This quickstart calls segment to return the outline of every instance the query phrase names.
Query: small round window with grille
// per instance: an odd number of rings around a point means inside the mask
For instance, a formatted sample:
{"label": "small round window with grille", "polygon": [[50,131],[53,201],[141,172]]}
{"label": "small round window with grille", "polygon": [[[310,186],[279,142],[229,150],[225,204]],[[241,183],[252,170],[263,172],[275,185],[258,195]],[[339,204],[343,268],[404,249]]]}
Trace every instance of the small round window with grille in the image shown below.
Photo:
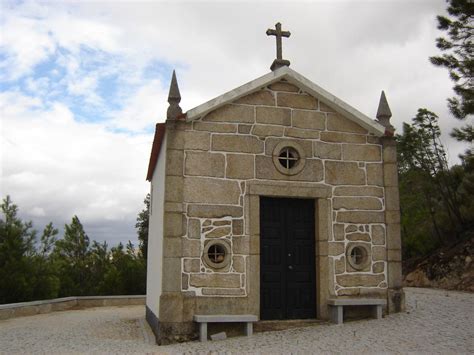
{"label": "small round window with grille", "polygon": [[205,245],[203,255],[203,260],[206,265],[211,268],[216,269],[221,269],[229,265],[230,261],[230,246],[226,241],[222,240],[217,240],[213,241],[210,241]]}
{"label": "small round window with grille", "polygon": [[347,260],[349,264],[353,269],[358,270],[362,270],[368,267],[370,262],[368,248],[363,244],[349,244],[346,254]]}
{"label": "small round window with grille", "polygon": [[280,163],[283,168],[290,169],[294,167],[297,163],[299,159],[299,155],[297,151],[294,148],[290,147],[284,147],[281,151],[278,159]]}
{"label": "small round window with grille", "polygon": [[303,170],[305,163],[305,157],[304,152],[300,145],[293,141],[283,141],[276,145],[273,151],[273,161],[276,168],[280,173],[287,175],[293,175],[297,174]]}

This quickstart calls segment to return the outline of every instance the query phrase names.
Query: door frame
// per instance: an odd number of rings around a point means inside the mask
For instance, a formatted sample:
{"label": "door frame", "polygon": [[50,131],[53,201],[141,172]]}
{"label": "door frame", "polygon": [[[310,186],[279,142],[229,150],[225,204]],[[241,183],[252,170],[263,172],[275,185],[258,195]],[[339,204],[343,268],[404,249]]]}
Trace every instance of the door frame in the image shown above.
{"label": "door frame", "polygon": [[250,313],[260,317],[260,196],[270,197],[314,199],[315,203],[315,253],[316,297],[316,319],[329,319],[327,300],[330,296],[334,296],[334,280],[333,267],[329,264],[328,251],[328,241],[332,239],[332,216],[331,201],[332,191],[328,185],[298,182],[281,182],[253,181],[248,183],[244,202],[245,224],[245,235],[249,235],[249,261],[247,265],[247,275],[248,309]]}

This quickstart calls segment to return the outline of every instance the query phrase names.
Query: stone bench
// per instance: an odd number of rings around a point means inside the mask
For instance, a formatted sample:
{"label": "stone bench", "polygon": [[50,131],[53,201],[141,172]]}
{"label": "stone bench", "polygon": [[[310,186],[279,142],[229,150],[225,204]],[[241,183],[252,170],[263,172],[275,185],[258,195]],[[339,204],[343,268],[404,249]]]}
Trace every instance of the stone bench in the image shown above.
{"label": "stone bench", "polygon": [[199,323],[200,335],[200,341],[203,342],[207,341],[207,323],[220,323],[237,322],[246,323],[245,332],[247,336],[251,336],[253,332],[253,322],[255,322],[259,319],[254,315],[194,315],[194,321]]}
{"label": "stone bench", "polygon": [[329,299],[327,303],[332,308],[331,317],[333,322],[337,324],[343,324],[343,306],[373,306],[373,314],[374,318],[378,319],[382,319],[382,306],[386,306],[387,302],[385,299],[364,299],[356,298],[352,299],[342,298],[337,299]]}

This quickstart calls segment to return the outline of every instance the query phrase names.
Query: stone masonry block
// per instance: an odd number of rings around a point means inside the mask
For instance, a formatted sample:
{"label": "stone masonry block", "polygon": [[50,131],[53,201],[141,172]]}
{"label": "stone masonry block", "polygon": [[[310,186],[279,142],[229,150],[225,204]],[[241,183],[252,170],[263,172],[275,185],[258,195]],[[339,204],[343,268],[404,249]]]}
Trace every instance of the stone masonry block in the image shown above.
{"label": "stone masonry block", "polygon": [[233,236],[232,239],[233,247],[232,245],[233,253],[236,254],[245,255],[249,255],[249,237],[239,236]]}
{"label": "stone masonry block", "polygon": [[336,274],[341,274],[345,272],[346,270],[346,263],[345,258],[344,256],[339,259],[336,259],[335,261],[334,270]]}
{"label": "stone masonry block", "polygon": [[193,239],[200,239],[201,237],[201,227],[199,219],[189,219],[188,222],[188,229],[187,234],[188,238]]}
{"label": "stone masonry block", "polygon": [[210,133],[206,132],[198,131],[187,131],[183,133],[185,134],[184,149],[189,150],[203,150],[207,151],[210,147]]}
{"label": "stone masonry block", "polygon": [[337,185],[365,185],[365,174],[364,170],[359,168],[357,163],[349,162],[325,161],[326,174],[325,179],[326,183]]}
{"label": "stone masonry block", "polygon": [[337,256],[341,254],[344,254],[345,250],[344,242],[329,242],[328,245],[328,255],[331,256]]}
{"label": "stone masonry block", "polygon": [[245,271],[245,258],[242,256],[234,256],[233,259],[232,265],[235,271],[240,273],[244,273]]}
{"label": "stone masonry block", "polygon": [[344,224],[335,224],[333,225],[334,231],[334,239],[337,241],[343,241],[345,237],[344,230]]}
{"label": "stone masonry block", "polygon": [[343,158],[344,160],[369,161],[381,161],[381,146],[369,145],[343,144],[343,145]]}
{"label": "stone masonry block", "polygon": [[236,133],[237,131],[237,124],[219,123],[209,122],[195,121],[193,126],[195,130],[200,131],[205,131],[217,133]]}
{"label": "stone masonry block", "polygon": [[386,210],[389,211],[398,211],[400,208],[399,190],[398,187],[386,187],[385,190],[385,198]]}
{"label": "stone masonry block", "polygon": [[384,212],[356,211],[341,211],[337,213],[337,221],[343,223],[354,223],[358,224],[365,223],[384,223]]}
{"label": "stone masonry block", "polygon": [[220,274],[216,273],[214,274],[191,274],[190,279],[190,285],[196,287],[210,287],[233,288],[240,288],[240,274]]}
{"label": "stone masonry block", "polygon": [[387,260],[387,251],[385,247],[383,246],[373,246],[372,249],[372,260],[375,261],[383,261]]}
{"label": "stone masonry block", "polygon": [[400,224],[398,223],[387,224],[387,248],[389,249],[396,250],[396,249],[400,250],[401,248],[401,235]]}
{"label": "stone masonry block", "polygon": [[239,204],[240,188],[238,182],[220,179],[190,177],[186,177],[184,184],[184,202],[227,204]]}
{"label": "stone masonry block", "polygon": [[250,106],[242,105],[235,105],[229,104],[215,110],[210,113],[202,119],[203,121],[222,122],[252,123],[255,121],[254,114],[254,107]]}
{"label": "stone masonry block", "polygon": [[320,139],[325,142],[344,143],[356,143],[365,144],[366,142],[366,136],[364,135],[352,134],[348,133],[336,132],[321,132]]}
{"label": "stone masonry block", "polygon": [[387,266],[388,280],[388,287],[391,288],[398,288],[402,287],[402,263],[400,262],[389,262]]}
{"label": "stone masonry block", "polygon": [[397,166],[396,164],[388,163],[389,164],[384,164],[384,183],[386,187],[397,187],[398,185],[398,173]]}
{"label": "stone masonry block", "polygon": [[340,160],[342,156],[342,151],[341,144],[336,144],[326,143],[317,141],[312,144],[314,145],[313,146],[314,156],[318,158],[325,159],[329,159]]}
{"label": "stone masonry block", "polygon": [[392,223],[399,224],[400,222],[400,211],[386,211],[385,214],[385,222],[388,224],[394,224]]}
{"label": "stone masonry block", "polygon": [[380,273],[384,272],[385,268],[385,263],[383,262],[377,262],[372,265],[372,272],[375,273]]}
{"label": "stone masonry block", "polygon": [[183,184],[184,180],[183,177],[179,176],[166,176],[165,183],[165,201],[168,202],[183,202]]}
{"label": "stone masonry block", "polygon": [[371,197],[335,197],[333,200],[333,208],[337,210],[338,209],[355,210],[382,210],[382,205],[381,201],[377,198]]}
{"label": "stone masonry block", "polygon": [[276,145],[280,143],[281,142],[286,142],[290,143],[293,142],[297,142],[304,152],[304,153],[307,158],[312,157],[313,153],[312,150],[312,142],[309,141],[297,140],[290,138],[268,138],[265,142],[265,154],[268,156],[272,156],[273,154],[277,154],[280,152],[274,152]]}
{"label": "stone masonry block", "polygon": [[200,240],[182,238],[182,255],[188,257],[199,257],[201,254],[200,250],[201,246]]}
{"label": "stone masonry block", "polygon": [[290,109],[275,107],[256,107],[256,123],[277,125],[290,126],[291,124],[291,111]]}
{"label": "stone masonry block", "polygon": [[216,151],[237,152],[242,153],[246,153],[259,154],[263,152],[264,148],[264,143],[257,138],[252,136],[232,135],[214,135],[212,141],[212,149]]}
{"label": "stone masonry block", "polygon": [[166,152],[166,175],[182,176],[183,174],[183,160],[184,155],[182,150],[178,150],[170,149]]}
{"label": "stone masonry block", "polygon": [[225,155],[217,153],[199,152],[187,152],[185,160],[185,175],[220,177],[224,177],[225,163]]}
{"label": "stone masonry block", "polygon": [[174,213],[166,212],[164,215],[164,236],[169,237],[178,237],[184,235],[186,230],[185,231],[184,223],[187,223],[186,218],[183,214],[179,213]]}
{"label": "stone masonry block", "polygon": [[184,271],[190,273],[188,272],[192,272],[195,273],[200,271],[200,259],[184,259]]}
{"label": "stone masonry block", "polygon": [[314,131],[305,129],[301,129],[290,127],[289,127],[285,129],[285,136],[306,139],[319,139],[320,137],[320,132],[318,131]]}
{"label": "stone masonry block", "polygon": [[338,114],[333,114],[329,113],[327,116],[327,131],[339,131],[346,132],[363,134],[367,134],[368,132],[367,130],[356,123]]}
{"label": "stone masonry block", "polygon": [[254,166],[255,164],[253,155],[237,154],[227,154],[226,177],[230,179],[253,179],[255,174],[254,171]]}
{"label": "stone masonry block", "polygon": [[[181,294],[177,292],[171,293],[165,293],[160,296],[160,309],[159,316],[160,322],[178,322],[182,321],[182,314],[183,298]],[[178,281],[180,281],[181,277],[177,277]]]}
{"label": "stone masonry block", "polygon": [[385,277],[383,274],[374,275],[364,274],[346,274],[344,275],[340,275],[336,276],[337,283],[343,287],[373,287],[377,286],[380,282],[384,281]]}
{"label": "stone masonry block", "polygon": [[299,90],[299,88],[287,82],[280,81],[269,85],[268,89],[275,91],[290,92],[298,92]]}
{"label": "stone masonry block", "polygon": [[325,130],[326,126],[326,115],[322,113],[313,111],[301,110],[292,110],[292,126],[298,128],[304,129],[319,130]]}
{"label": "stone masonry block", "polygon": [[319,103],[319,111],[326,112],[334,112],[334,109],[333,109],[321,101]]}
{"label": "stone masonry block", "polygon": [[206,234],[206,238],[220,238],[224,236],[230,235],[231,231],[231,227],[230,226],[227,226],[223,227],[218,227]]}
{"label": "stone masonry block", "polygon": [[181,282],[180,278],[181,274],[181,258],[168,258],[164,257],[163,260],[163,270],[168,270],[163,274],[162,285],[162,292],[179,292],[181,289]]}
{"label": "stone masonry block", "polygon": [[265,125],[255,124],[253,127],[252,131],[252,135],[259,136],[257,137],[263,138],[271,136],[279,137],[283,136],[284,131],[284,127],[282,126],[277,126]]}
{"label": "stone masonry block", "polygon": [[295,175],[285,175],[279,172],[276,168],[271,157],[259,155],[255,157],[256,161],[256,178],[259,179],[282,180],[299,181],[309,181],[313,182],[322,181],[323,177],[323,166],[320,160],[311,159],[307,159],[304,167],[302,171]]}
{"label": "stone masonry block", "polygon": [[351,233],[346,235],[346,239],[350,241],[363,241],[368,242],[372,239],[370,239],[370,235],[366,233],[361,233],[355,232],[357,233]]}
{"label": "stone masonry block", "polygon": [[383,197],[384,193],[383,188],[377,187],[355,186],[345,187],[347,186],[339,186],[341,187],[336,187],[334,190],[334,195],[337,196],[368,196]]}
{"label": "stone masonry block", "polygon": [[172,257],[176,258],[182,256],[182,245],[181,238],[179,237],[164,237],[163,240],[163,257]]}
{"label": "stone masonry block", "polygon": [[238,206],[201,205],[197,204],[193,204],[188,206],[188,216],[192,217],[209,218],[220,218],[229,216],[230,217],[234,217],[238,218],[243,216],[243,208]]}
{"label": "stone masonry block", "polygon": [[245,134],[249,134],[253,126],[254,125],[246,124],[239,124],[238,127],[238,133]]}
{"label": "stone masonry block", "polygon": [[385,243],[385,230],[383,226],[381,225],[373,225],[372,228],[372,241],[374,245],[384,245]]}
{"label": "stone masonry block", "polygon": [[277,93],[277,105],[283,107],[287,107],[305,109],[312,109],[316,110],[318,107],[318,100],[311,96],[302,94],[282,93]]}
{"label": "stone masonry block", "polygon": [[383,159],[384,163],[397,163],[397,149],[395,145],[391,145],[387,146],[384,146],[383,149]]}
{"label": "stone masonry block", "polygon": [[390,262],[394,261],[397,262],[401,262],[401,251],[400,249],[396,249],[392,250],[393,249],[388,249],[387,252],[387,260]]}
{"label": "stone masonry block", "polygon": [[383,165],[380,163],[370,163],[366,165],[367,175],[367,184],[370,185],[383,186]]}
{"label": "stone masonry block", "polygon": [[235,235],[242,235],[243,233],[243,220],[241,219],[233,219],[232,222],[232,234]]}
{"label": "stone masonry block", "polygon": [[267,90],[262,90],[258,91],[243,97],[235,101],[234,103],[238,104],[261,105],[271,106],[275,106],[275,99],[273,93]]}

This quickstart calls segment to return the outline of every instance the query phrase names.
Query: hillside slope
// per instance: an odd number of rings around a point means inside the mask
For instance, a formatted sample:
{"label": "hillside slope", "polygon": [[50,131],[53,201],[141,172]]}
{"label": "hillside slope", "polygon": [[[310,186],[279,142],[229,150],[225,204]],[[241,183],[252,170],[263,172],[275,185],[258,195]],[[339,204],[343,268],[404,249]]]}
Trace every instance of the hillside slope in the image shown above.
{"label": "hillside slope", "polygon": [[470,237],[459,242],[449,247],[441,248],[431,255],[422,259],[414,260],[407,260],[404,264],[404,286],[419,287],[431,287],[444,289],[474,292],[474,232]]}

